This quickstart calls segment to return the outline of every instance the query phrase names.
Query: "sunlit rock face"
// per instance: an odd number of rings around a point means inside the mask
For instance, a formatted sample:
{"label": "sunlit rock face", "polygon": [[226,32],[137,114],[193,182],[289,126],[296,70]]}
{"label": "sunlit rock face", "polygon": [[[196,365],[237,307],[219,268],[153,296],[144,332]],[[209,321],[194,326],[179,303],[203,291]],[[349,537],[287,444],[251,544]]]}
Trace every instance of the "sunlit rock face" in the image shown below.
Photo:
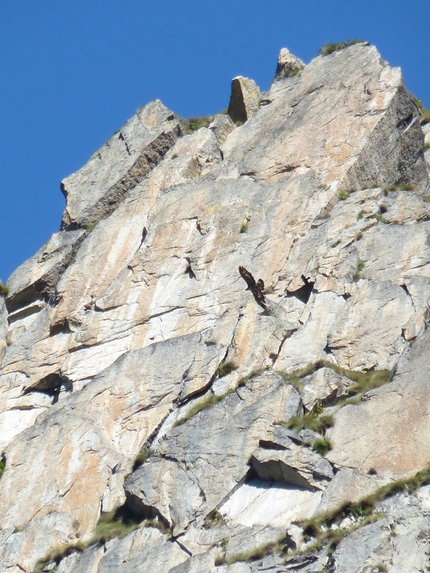
{"label": "sunlit rock face", "polygon": [[[399,478],[410,479],[429,462],[428,315],[430,288],[430,228],[429,183],[418,111],[398,69],[389,66],[372,46],[362,43],[316,58],[307,65],[284,49],[270,90],[261,94],[252,81],[237,77],[230,115],[216,115],[210,125],[190,134],[185,122],[157,100],[140,109],[80,170],[62,182],[67,201],[60,232],[10,276],[8,296],[0,301],[0,456],[5,469],[0,481],[0,560],[9,573],[57,568],[58,573],[129,571],[179,572],[280,570],[280,548],[305,548],[306,539],[300,521],[357,501]],[[429,503],[428,487],[420,483],[396,504],[379,500],[386,519],[346,534],[331,557],[324,549],[297,563],[301,570],[361,571],[359,564],[425,567],[423,530]],[[101,534],[100,514],[115,513],[123,530]],[[350,560],[348,551],[367,538],[360,560]],[[342,527],[359,525],[360,512],[345,517]],[[393,539],[393,523],[406,523]],[[237,110],[245,110],[244,124],[237,120]],[[250,561],[260,547],[260,563]]]}

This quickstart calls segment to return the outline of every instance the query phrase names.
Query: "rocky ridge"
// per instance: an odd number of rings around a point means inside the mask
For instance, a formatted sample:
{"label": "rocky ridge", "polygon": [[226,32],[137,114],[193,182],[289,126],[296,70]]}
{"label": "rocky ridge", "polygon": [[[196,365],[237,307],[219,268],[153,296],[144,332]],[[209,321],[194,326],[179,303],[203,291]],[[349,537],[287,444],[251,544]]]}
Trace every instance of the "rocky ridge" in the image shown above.
{"label": "rocky ridge", "polygon": [[270,90],[262,94],[251,79],[234,78],[228,115],[216,115],[210,125],[190,133],[187,124],[157,100],[140,109],[79,171],[61,182],[67,200],[60,231],[10,276],[8,297],[0,300],[0,448],[5,469],[0,481],[0,561],[9,573],[44,571],[63,573],[130,571],[238,573],[256,571],[354,572],[424,570],[428,563],[430,485],[425,469],[430,462],[428,369],[430,272],[430,187],[419,111],[398,70],[382,60],[375,47],[359,43],[304,63],[283,48]]}

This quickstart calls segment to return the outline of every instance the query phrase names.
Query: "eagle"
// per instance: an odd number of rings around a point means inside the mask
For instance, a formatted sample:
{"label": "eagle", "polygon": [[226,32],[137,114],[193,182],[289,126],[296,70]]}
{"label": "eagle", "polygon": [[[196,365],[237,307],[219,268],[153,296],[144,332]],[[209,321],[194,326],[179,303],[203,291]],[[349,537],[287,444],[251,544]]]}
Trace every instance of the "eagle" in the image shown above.
{"label": "eagle", "polygon": [[264,290],[264,283],[262,279],[255,280],[252,274],[243,266],[239,266],[239,272],[241,276],[247,284],[247,290],[251,291],[257,304],[262,307],[266,311],[267,309],[266,300],[263,292]]}

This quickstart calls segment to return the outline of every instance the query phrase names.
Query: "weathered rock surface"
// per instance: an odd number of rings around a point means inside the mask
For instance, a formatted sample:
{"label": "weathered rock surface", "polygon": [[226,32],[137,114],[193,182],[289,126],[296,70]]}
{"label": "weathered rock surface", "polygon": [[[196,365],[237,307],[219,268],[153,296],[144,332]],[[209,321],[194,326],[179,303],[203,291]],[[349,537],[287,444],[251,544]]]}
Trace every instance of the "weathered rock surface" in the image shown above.
{"label": "weathered rock surface", "polygon": [[[181,122],[157,100],[145,106],[89,160],[88,164],[62,182],[67,201],[61,231],[10,277],[8,298],[0,303],[0,459],[6,470],[0,480],[0,559],[11,573],[32,573],[39,559],[56,559],[59,573],[125,571],[228,572],[330,569],[340,573],[375,568],[378,561],[394,571],[423,567],[423,532],[428,521],[428,491],[423,488],[395,510],[386,499],[381,506],[386,518],[347,533],[331,557],[325,551],[282,558],[278,552],[254,562],[245,561],[261,544],[276,544],[279,530],[285,535],[281,544],[306,549],[301,521],[371,493],[380,486],[423,469],[430,458],[428,371],[428,310],[430,303],[430,219],[428,167],[423,154],[423,133],[399,69],[390,67],[372,46],[357,44],[329,55],[317,57],[307,66],[286,51],[281,51],[276,79],[262,99],[254,83],[236,77],[240,128],[224,115],[216,116],[210,127],[185,136]],[[390,369],[392,382],[347,405],[341,401],[350,381],[325,367],[291,385],[290,374],[321,360],[354,370]],[[124,519],[155,518],[171,531],[168,535],[143,524],[123,538],[104,541],[67,555],[67,549],[90,541],[101,512],[115,511]],[[324,436],[309,428],[295,433],[276,424],[319,409],[329,405],[335,424]],[[251,272],[266,303],[259,306],[238,271],[239,265]],[[329,438],[332,448],[325,459],[305,445]],[[393,521],[406,527],[396,539],[392,532]],[[139,468],[134,460],[145,451],[152,453]],[[350,549],[360,546],[354,560]],[[349,525],[361,525],[350,515]]]}
{"label": "weathered rock surface", "polygon": [[255,82],[251,79],[239,76],[232,80],[231,95],[228,109],[228,113],[234,123],[244,123],[254,115],[258,110],[261,98],[261,94],[259,89]]}
{"label": "weathered rock surface", "polygon": [[275,77],[274,79],[277,80],[282,79],[286,77],[291,77],[298,74],[299,71],[303,69],[305,65],[303,61],[292,54],[287,48],[283,48],[280,52],[278,59]]}
{"label": "weathered rock surface", "polygon": [[204,410],[183,424],[169,431],[157,448],[161,458],[151,458],[127,480],[125,488],[128,495],[133,496],[135,505],[141,503],[143,513],[145,507],[153,507],[176,534],[183,532],[189,524],[197,518],[204,517],[219,506],[239,484],[245,480],[249,469],[249,459],[261,439],[265,439],[271,424],[278,420],[287,420],[299,414],[301,409],[299,395],[292,386],[287,386],[275,373],[267,372],[255,378],[208,410]]}
{"label": "weathered rock surface", "polygon": [[66,209],[63,218],[63,227],[67,229],[94,224],[111,213],[127,192],[139,183],[145,175],[159,163],[181,134],[180,124],[171,111],[166,108],[158,99],[143,108],[117,132],[112,137],[105,145],[96,152],[82,169],[63,180],[62,189],[67,201]]}

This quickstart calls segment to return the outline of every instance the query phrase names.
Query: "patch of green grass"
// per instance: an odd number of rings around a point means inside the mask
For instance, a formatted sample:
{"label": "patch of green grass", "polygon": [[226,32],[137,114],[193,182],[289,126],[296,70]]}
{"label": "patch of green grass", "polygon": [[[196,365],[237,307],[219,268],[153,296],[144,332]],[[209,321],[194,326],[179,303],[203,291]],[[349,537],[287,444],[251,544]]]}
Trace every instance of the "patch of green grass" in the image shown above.
{"label": "patch of green grass", "polygon": [[380,214],[378,213],[374,213],[372,214],[367,216],[366,219],[372,219],[372,218],[381,223],[387,224],[385,223],[389,222]]}
{"label": "patch of green grass", "polygon": [[349,195],[346,191],[341,191],[339,194],[339,198],[340,200],[344,200],[348,199]]}
{"label": "patch of green grass", "polygon": [[382,370],[358,371],[345,369],[331,362],[320,360],[299,370],[289,373],[280,373],[283,377],[286,383],[290,384],[292,380],[297,379],[296,383],[305,377],[324,367],[330,368],[338,374],[345,377],[356,383],[347,389],[347,393],[351,396],[357,396],[358,399],[365,393],[370,390],[381,386],[389,382],[391,374],[389,370]]}
{"label": "patch of green grass", "polygon": [[237,369],[237,367],[233,362],[229,361],[228,362],[224,362],[219,365],[217,369],[217,374],[219,378],[221,378],[229,374],[235,370]]}
{"label": "patch of green grass", "polygon": [[[332,448],[330,441],[323,438],[315,441],[312,446],[312,449],[324,457]],[[333,425],[334,422],[330,424]]]}
{"label": "patch of green grass", "polygon": [[299,75],[301,75],[300,74],[302,70],[300,67],[294,67],[292,68],[283,72],[283,77],[293,77]]}
{"label": "patch of green grass", "polygon": [[90,233],[95,227],[95,223],[91,223],[91,224],[86,225],[85,229]]}
{"label": "patch of green grass", "polygon": [[430,195],[427,195],[423,197],[423,200],[428,203],[430,203]]}
{"label": "patch of green grass", "polygon": [[180,426],[192,418],[199,413],[199,412],[212,407],[222,400],[226,395],[222,395],[218,396],[211,393],[205,400],[198,403],[189,410],[184,417],[179,419],[174,423],[174,427]]}
{"label": "patch of green grass", "polygon": [[279,424],[298,432],[304,429],[309,429],[315,432],[322,434],[329,428],[334,425],[334,418],[330,415],[322,415],[318,409],[314,412],[305,414],[299,417],[295,417],[284,423]]}
{"label": "patch of green grass", "polygon": [[352,39],[343,42],[337,43],[329,43],[322,46],[318,52],[317,56],[318,55],[326,56],[334,52],[339,51],[355,44],[362,43],[364,42],[364,40],[356,39]]}
{"label": "patch of green grass", "polygon": [[334,248],[338,246],[341,242],[341,240],[339,240],[335,241],[332,245],[331,243],[331,248]]}
{"label": "patch of green grass", "polygon": [[357,220],[361,220],[364,216],[366,214],[365,211],[361,210],[358,214],[357,216]]}
{"label": "patch of green grass", "polygon": [[388,192],[393,191],[403,190],[406,191],[411,191],[415,190],[413,184],[409,183],[404,183],[406,184],[400,184],[390,185],[384,188],[384,194],[386,195]]}
{"label": "patch of green grass", "polygon": [[365,265],[364,261],[360,259],[357,265],[356,271],[355,272],[353,276],[353,280],[356,282],[361,279],[364,278],[365,278],[363,272]]}
{"label": "patch of green grass", "polygon": [[277,553],[280,553],[285,549],[287,540],[283,534],[277,541],[268,543],[257,547],[248,551],[239,553],[226,558],[227,557],[219,557],[216,561],[216,565],[231,565],[238,562],[250,562],[262,559],[267,556]]}
{"label": "patch of green grass", "polygon": [[424,151],[428,151],[426,150],[430,149],[430,144],[429,142],[425,142],[427,143],[424,143]]}
{"label": "patch of green grass", "polygon": [[6,461],[4,456],[3,456],[0,461],[0,478],[1,478],[5,470],[6,465]]}
{"label": "patch of green grass", "polygon": [[44,558],[39,560],[35,567],[33,573],[41,573],[49,563],[55,562],[58,566],[62,559],[74,552],[83,552],[89,547],[96,544],[103,544],[111,539],[124,537],[139,527],[155,527],[165,534],[171,535],[171,531],[164,526],[159,520],[145,520],[141,522],[123,521],[116,517],[116,511],[111,512],[102,514],[91,538],[85,543],[80,542],[69,545],[63,545],[48,553]]}
{"label": "patch of green grass", "polygon": [[362,239],[363,235],[363,233],[362,232],[358,232],[355,236],[355,241],[358,241]]}
{"label": "patch of green grass", "polygon": [[92,545],[96,543],[104,543],[114,538],[118,538],[119,539],[125,536],[129,533],[137,528],[139,524],[131,522],[125,522],[120,519],[115,519],[115,511],[106,513],[102,513],[99,520],[92,537],[87,545]]}
{"label": "patch of green grass", "polygon": [[7,297],[9,293],[9,287],[5,285],[0,281],[0,296],[5,297]]}
{"label": "patch of green grass", "polygon": [[196,131],[203,127],[208,127],[213,120],[213,116],[203,116],[199,117],[193,116],[184,121],[185,128],[188,133],[191,133]]}
{"label": "patch of green grass", "polygon": [[151,449],[145,446],[141,448],[134,461],[133,470],[131,471],[134,471],[139,467],[145,463],[153,453]]}

